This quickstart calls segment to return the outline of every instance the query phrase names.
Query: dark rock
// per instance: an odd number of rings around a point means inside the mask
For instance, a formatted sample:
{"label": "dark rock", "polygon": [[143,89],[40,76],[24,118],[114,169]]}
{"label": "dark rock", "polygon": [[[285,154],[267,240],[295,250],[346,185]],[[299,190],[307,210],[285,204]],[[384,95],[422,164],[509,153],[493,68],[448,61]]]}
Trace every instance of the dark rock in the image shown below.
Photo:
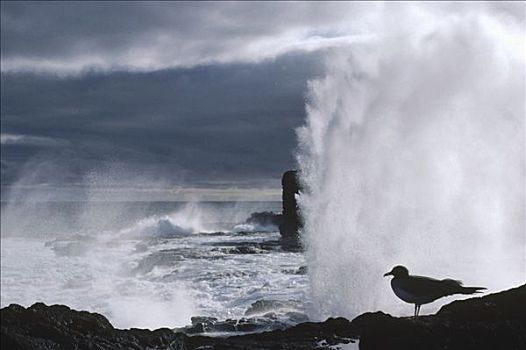
{"label": "dark rock", "polygon": [[[186,349],[215,349],[219,350],[226,349],[238,350],[245,349],[267,350],[274,349],[296,349],[300,350],[315,349],[329,349],[329,345],[347,343],[352,340],[346,337],[348,331],[349,321],[343,318],[330,319],[322,323],[315,323],[307,322],[285,329],[278,329],[273,331],[232,336],[223,338],[217,337],[209,337],[201,335],[188,336],[182,337]],[[248,319],[242,319],[238,321],[237,331],[247,331],[258,330],[245,321]],[[328,346],[319,346],[320,342],[324,343]]]}
{"label": "dark rock", "polygon": [[218,319],[214,317],[202,316],[193,316],[195,317],[191,317],[191,321],[192,325],[200,324],[205,323],[210,323],[217,322],[218,320]]}
{"label": "dark rock", "polygon": [[191,318],[192,325],[176,329],[173,331],[182,332],[188,335],[205,334],[216,334],[221,333],[224,337],[228,334],[232,335],[242,333],[264,332],[279,329],[285,329],[294,324],[308,321],[308,317],[304,314],[300,312],[292,311],[284,312],[287,310],[291,310],[295,304],[288,304],[275,301],[261,301],[262,303],[255,302],[252,307],[248,309],[245,315],[251,317],[243,317],[239,319],[233,319],[219,320],[213,317],[200,316]]}
{"label": "dark rock", "polygon": [[264,325],[275,321],[270,317],[248,318],[220,321],[214,318],[198,317],[192,319],[192,325],[178,333],[165,328],[152,331],[143,329],[118,330],[113,328],[106,318],[99,314],[72,310],[66,306],[56,305],[48,306],[38,303],[28,308],[13,304],[1,310],[1,349],[153,349],[276,349],[315,349],[319,341],[325,339],[329,345],[341,342],[339,335],[341,327],[350,323],[346,319],[330,320],[323,323],[305,323],[283,330],[234,336],[224,338],[199,335],[189,336],[203,332],[249,332],[260,331]]}
{"label": "dark rock", "polygon": [[297,310],[301,308],[300,303],[291,301],[271,300],[262,299],[264,300],[259,300],[251,304],[251,306],[245,311],[245,315],[248,316],[259,314],[264,314],[273,311],[273,312],[287,310]]}
{"label": "dark rock", "polygon": [[[284,173],[282,177],[282,214],[278,214],[271,212],[258,212],[252,213],[245,223],[257,227],[256,231],[259,231],[266,227],[278,227],[282,237],[281,244],[284,249],[290,251],[296,251],[301,250],[301,246],[300,242],[299,233],[302,223],[296,199],[296,195],[302,190],[300,184],[297,171],[293,170],[289,170]],[[238,233],[250,233],[254,230],[248,230],[242,225],[238,225],[237,230]]]}
{"label": "dark rock", "polygon": [[181,331],[187,334],[198,334],[203,333],[212,332],[215,324],[217,323],[218,319],[214,317],[200,316],[196,316],[191,318],[191,326],[184,327],[179,329]]}
{"label": "dark rock", "polygon": [[115,329],[105,317],[99,314],[82,311],[75,311],[66,306],[60,305],[47,306],[41,303],[37,303],[27,309],[15,304],[6,307],[1,310],[1,348],[13,350],[20,349],[120,349],[178,349],[177,344],[178,339],[173,331],[166,328],[158,329],[154,331],[138,329],[121,330]]}
{"label": "dark rock", "polygon": [[290,312],[286,312],[284,316],[289,320],[294,323],[297,324],[310,321],[307,315],[301,312],[292,311]]}
{"label": "dark rock", "polygon": [[516,349],[526,349],[526,285],[510,290],[477,298],[455,301],[442,307],[437,314],[412,318],[397,318],[381,312],[367,313],[359,316],[352,321],[352,326],[360,338],[360,349],[365,350],[388,349],[447,349],[451,350]]}
{"label": "dark rock", "polygon": [[302,225],[299,210],[296,199],[296,194],[299,194],[301,188],[297,171],[291,170],[284,173],[282,177],[282,202],[283,206],[282,221],[279,227],[280,233],[282,237],[284,247],[293,250],[300,247],[299,235],[299,231]]}
{"label": "dark rock", "polygon": [[281,243],[278,239],[274,241],[254,242],[246,242],[241,241],[237,242],[216,242],[207,244],[216,247],[224,247],[220,249],[213,248],[212,251],[217,251],[228,254],[244,254],[265,253],[270,251],[274,251],[281,250]]}
{"label": "dark rock", "polygon": [[307,272],[307,266],[301,266],[297,269],[286,269],[281,271],[286,274],[297,275],[305,275]]}
{"label": "dark rock", "polygon": [[331,345],[346,343],[351,342],[350,322],[343,318],[331,318],[321,323],[306,322],[283,330],[278,329],[273,331],[260,333],[228,337],[213,344],[214,349],[233,349],[231,350],[252,349],[262,350],[271,349],[294,349],[298,350],[317,349],[329,349]]}
{"label": "dark rock", "polygon": [[307,272],[307,266],[300,266],[296,272],[295,273],[295,274],[300,275],[305,275]]}
{"label": "dark rock", "polygon": [[226,232],[220,231],[216,231],[214,232],[204,232],[200,233],[201,235],[210,236],[224,236],[229,234]]}
{"label": "dark rock", "polygon": [[220,258],[216,256],[211,256],[206,252],[198,251],[192,248],[177,248],[175,249],[164,249],[157,251],[155,251],[141,258],[135,267],[130,270],[132,274],[144,275],[149,273],[156,267],[177,267],[181,261],[192,259],[206,259],[208,260]]}
{"label": "dark rock", "polygon": [[212,249],[212,251],[219,252],[226,254],[257,254],[268,253],[268,250],[259,249],[255,247],[249,246],[240,246],[238,247],[220,248],[216,248]]}
{"label": "dark rock", "polygon": [[481,297],[477,297],[464,300],[455,301],[443,306],[436,315],[444,318],[454,316],[457,320],[461,317],[463,321],[492,321],[497,319],[526,320],[526,285],[509,290]]}
{"label": "dark rock", "polygon": [[[13,304],[1,310],[1,349],[178,349],[192,350],[197,349],[237,350],[246,349],[266,350],[275,349],[328,349],[332,346],[359,339],[361,350],[436,349],[461,350],[513,350],[526,349],[526,284],[510,290],[477,298],[457,301],[445,306],[435,315],[421,316],[416,319],[405,317],[399,318],[380,312],[362,314],[351,322],[343,318],[331,318],[321,323],[307,322],[284,329],[225,337],[213,337],[197,334],[211,330],[218,332],[252,332],[261,330],[252,318],[221,321],[208,317],[193,318],[191,326],[181,332],[175,332],[166,328],[154,330],[134,329],[124,330],[114,329],[107,319],[100,314],[72,310],[68,307],[59,305],[47,306],[39,302],[28,308]],[[272,321],[273,313],[269,313],[260,318]]]}
{"label": "dark rock", "polygon": [[266,211],[264,212],[256,212],[252,213],[246,221],[246,223],[256,225],[263,226],[273,226],[277,228],[281,224],[282,220],[282,214],[277,214],[273,212]]}

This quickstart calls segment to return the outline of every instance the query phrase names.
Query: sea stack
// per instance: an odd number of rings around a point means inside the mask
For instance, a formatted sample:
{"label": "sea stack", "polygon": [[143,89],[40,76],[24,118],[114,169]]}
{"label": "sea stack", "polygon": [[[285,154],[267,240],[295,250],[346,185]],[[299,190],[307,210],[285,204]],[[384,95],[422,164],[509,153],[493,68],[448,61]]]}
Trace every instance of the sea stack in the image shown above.
{"label": "sea stack", "polygon": [[300,247],[299,242],[299,230],[301,226],[301,218],[295,195],[301,191],[301,187],[298,178],[298,174],[296,170],[289,170],[284,173],[282,177],[282,199],[283,211],[281,224],[279,226],[280,233],[282,237],[283,246],[291,249]]}

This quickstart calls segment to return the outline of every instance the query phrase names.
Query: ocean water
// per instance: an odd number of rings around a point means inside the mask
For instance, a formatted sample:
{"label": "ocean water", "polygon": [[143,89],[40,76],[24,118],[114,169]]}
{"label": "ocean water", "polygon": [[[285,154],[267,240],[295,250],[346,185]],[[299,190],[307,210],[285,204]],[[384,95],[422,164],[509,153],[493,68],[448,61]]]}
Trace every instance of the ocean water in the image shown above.
{"label": "ocean water", "polygon": [[279,245],[280,236],[276,227],[257,227],[243,223],[250,213],[257,211],[280,211],[281,202],[212,203],[112,202],[87,203],[79,202],[42,202],[38,203],[3,203],[2,213],[1,268],[1,306],[17,303],[27,307],[38,301],[50,304],[65,304],[75,309],[102,313],[118,328],[137,327],[141,328],[176,327],[188,325],[192,316],[204,316],[215,317],[221,320],[242,318],[253,303],[263,300],[280,301],[281,310],[275,310],[273,317],[287,324],[296,322],[283,315],[291,311],[302,313],[308,298],[308,283],[306,275],[300,268],[306,264],[302,253],[285,251]]}

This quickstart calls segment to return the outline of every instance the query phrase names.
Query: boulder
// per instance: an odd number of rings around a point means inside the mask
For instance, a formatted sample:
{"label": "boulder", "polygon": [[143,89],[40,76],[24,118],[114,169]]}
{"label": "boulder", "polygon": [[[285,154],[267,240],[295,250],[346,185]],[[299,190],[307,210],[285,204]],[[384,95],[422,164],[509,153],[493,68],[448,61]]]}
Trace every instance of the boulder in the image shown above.
{"label": "boulder", "polygon": [[267,211],[262,212],[256,212],[252,213],[246,221],[246,223],[261,226],[275,226],[276,228],[281,224],[282,220],[282,215],[273,212]]}

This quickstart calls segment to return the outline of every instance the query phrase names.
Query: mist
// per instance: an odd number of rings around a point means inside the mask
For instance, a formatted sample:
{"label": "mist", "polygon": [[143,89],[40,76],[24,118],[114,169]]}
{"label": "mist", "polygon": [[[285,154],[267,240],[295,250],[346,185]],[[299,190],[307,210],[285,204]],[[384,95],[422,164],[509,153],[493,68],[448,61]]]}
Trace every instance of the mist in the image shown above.
{"label": "mist", "polygon": [[[1,231],[2,307],[15,302],[26,307],[38,301],[50,304],[64,304],[70,307],[105,314],[115,327],[123,328],[136,327],[153,329],[188,325],[192,316],[198,315],[204,303],[189,281],[182,278],[166,278],[159,272],[166,268],[161,258],[186,260],[190,265],[197,252],[187,259],[176,254],[165,257],[163,243],[187,239],[202,240],[209,233],[235,231],[234,224],[243,222],[252,212],[269,210],[268,202],[232,202],[214,203],[200,202],[198,196],[192,197],[191,192],[184,197],[185,201],[152,201],[155,191],[174,191],[170,182],[152,173],[140,173],[116,161],[111,167],[95,168],[86,175],[77,177],[75,185],[68,189],[46,182],[51,171],[63,178],[75,177],[75,169],[56,161],[53,157],[42,156],[25,164],[22,175],[3,197],[1,216]],[[152,262],[159,263],[159,267],[143,268]],[[190,272],[189,277],[198,278],[199,272]],[[168,274],[178,270],[168,266]]]}
{"label": "mist", "polygon": [[[303,231],[313,304],[311,314],[320,320],[330,316],[353,317],[364,311],[381,310],[398,314],[408,314],[412,311],[396,299],[382,275],[396,265],[403,264],[414,274],[462,279],[466,284],[487,286],[490,292],[522,284],[526,276],[525,193],[525,109],[524,20],[497,13],[477,11],[434,12],[432,6],[399,6],[395,22],[387,11],[380,14],[377,30],[368,40],[337,51],[327,60],[325,77],[310,81],[306,125],[298,129],[298,162],[304,189],[299,201],[306,221]],[[426,307],[426,312],[437,310],[441,302]]]}

